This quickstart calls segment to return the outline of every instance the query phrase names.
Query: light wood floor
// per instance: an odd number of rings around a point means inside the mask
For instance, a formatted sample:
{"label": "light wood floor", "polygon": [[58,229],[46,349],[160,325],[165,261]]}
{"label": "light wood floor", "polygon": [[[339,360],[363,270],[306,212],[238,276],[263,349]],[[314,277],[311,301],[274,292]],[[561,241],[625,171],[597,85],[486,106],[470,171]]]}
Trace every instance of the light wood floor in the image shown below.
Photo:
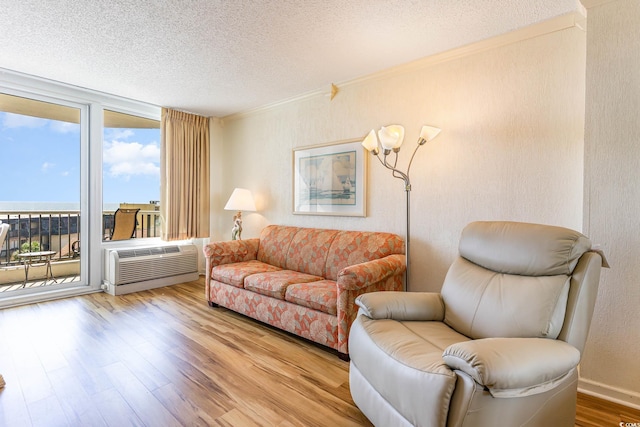
{"label": "light wood floor", "polygon": [[[348,383],[348,364],[329,351],[224,309],[212,309],[205,303],[203,279],[194,282],[116,297],[102,293],[0,310],[0,370],[7,384],[0,392],[0,426],[244,426],[371,426],[351,400]],[[576,426],[618,426],[620,422],[640,422],[640,412],[580,396]]]}

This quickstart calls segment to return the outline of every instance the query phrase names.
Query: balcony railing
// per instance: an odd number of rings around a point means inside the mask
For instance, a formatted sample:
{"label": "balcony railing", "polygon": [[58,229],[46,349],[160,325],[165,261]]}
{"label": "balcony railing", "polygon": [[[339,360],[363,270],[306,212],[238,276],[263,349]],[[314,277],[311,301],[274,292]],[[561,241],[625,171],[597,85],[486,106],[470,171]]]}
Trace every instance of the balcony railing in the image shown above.
{"label": "balcony railing", "polygon": [[[0,221],[8,223],[11,227],[5,240],[0,249],[0,267],[20,264],[21,262],[17,256],[18,252],[33,251],[55,251],[56,255],[52,258],[53,262],[77,258],[78,253],[73,250],[74,242],[80,242],[80,229],[81,217],[79,211],[53,211],[51,212],[0,212]],[[138,214],[134,238],[160,237],[160,215],[158,211],[149,211],[141,210]],[[114,211],[103,211],[102,232],[103,238],[110,236],[113,230],[114,222]]]}

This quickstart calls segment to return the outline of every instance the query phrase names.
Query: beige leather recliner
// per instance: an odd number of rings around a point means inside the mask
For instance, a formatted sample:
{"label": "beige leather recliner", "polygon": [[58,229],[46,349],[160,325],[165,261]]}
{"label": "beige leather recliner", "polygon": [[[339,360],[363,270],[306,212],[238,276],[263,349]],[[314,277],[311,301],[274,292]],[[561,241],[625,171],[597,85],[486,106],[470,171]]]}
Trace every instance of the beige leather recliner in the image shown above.
{"label": "beige leather recliner", "polygon": [[473,222],[463,230],[459,246],[459,256],[450,267],[440,293],[396,292],[379,292],[358,296],[359,314],[350,331],[350,388],[354,402],[376,426],[471,426],[574,426],[578,375],[577,369],[589,330],[603,259],[598,253],[591,251],[591,240],[578,232],[561,227],[511,222]]}

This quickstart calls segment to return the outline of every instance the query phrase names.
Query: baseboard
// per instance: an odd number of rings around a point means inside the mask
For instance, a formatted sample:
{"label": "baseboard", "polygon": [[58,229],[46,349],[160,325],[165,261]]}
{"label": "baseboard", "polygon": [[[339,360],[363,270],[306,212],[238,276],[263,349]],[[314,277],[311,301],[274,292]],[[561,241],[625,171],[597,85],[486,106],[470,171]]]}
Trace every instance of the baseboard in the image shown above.
{"label": "baseboard", "polygon": [[621,389],[586,379],[581,378],[578,382],[578,391],[582,393],[632,408],[640,410],[640,393],[633,392],[628,390]]}

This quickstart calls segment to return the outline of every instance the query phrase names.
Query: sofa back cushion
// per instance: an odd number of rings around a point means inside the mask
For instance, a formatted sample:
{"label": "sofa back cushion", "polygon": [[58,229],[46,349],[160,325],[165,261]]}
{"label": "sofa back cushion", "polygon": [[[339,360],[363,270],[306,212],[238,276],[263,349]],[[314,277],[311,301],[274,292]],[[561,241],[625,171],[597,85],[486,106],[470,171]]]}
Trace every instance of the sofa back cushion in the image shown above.
{"label": "sofa back cushion", "polygon": [[448,272],[441,292],[445,305],[445,322],[457,331],[474,339],[490,337],[538,337],[557,338],[563,325],[572,271],[582,255],[591,248],[590,240],[578,232],[564,228],[533,224],[506,222],[477,222],[466,226],[460,241],[460,257],[454,261]]}
{"label": "sofa back cushion", "polygon": [[393,254],[404,254],[404,243],[403,239],[392,233],[346,231],[273,225],[269,225],[262,230],[257,256],[259,261],[282,268],[323,277],[335,281],[340,271],[348,266],[384,257]]}
{"label": "sofa back cushion", "polygon": [[325,277],[325,272],[327,257],[331,244],[339,232],[336,230],[330,230],[310,228],[300,228],[293,237],[289,247],[286,262],[287,269],[318,276]]}
{"label": "sofa back cushion", "polygon": [[378,232],[339,231],[332,241],[326,261],[325,278],[332,280],[337,280],[338,273],[344,268],[352,265],[381,258],[394,254],[404,254],[405,247],[403,239],[395,234]]}
{"label": "sofa back cushion", "polygon": [[293,238],[300,228],[294,227],[273,225],[269,225],[262,230],[260,237],[260,242],[257,255],[257,259],[262,262],[282,268],[286,268],[286,260],[290,245]]}

